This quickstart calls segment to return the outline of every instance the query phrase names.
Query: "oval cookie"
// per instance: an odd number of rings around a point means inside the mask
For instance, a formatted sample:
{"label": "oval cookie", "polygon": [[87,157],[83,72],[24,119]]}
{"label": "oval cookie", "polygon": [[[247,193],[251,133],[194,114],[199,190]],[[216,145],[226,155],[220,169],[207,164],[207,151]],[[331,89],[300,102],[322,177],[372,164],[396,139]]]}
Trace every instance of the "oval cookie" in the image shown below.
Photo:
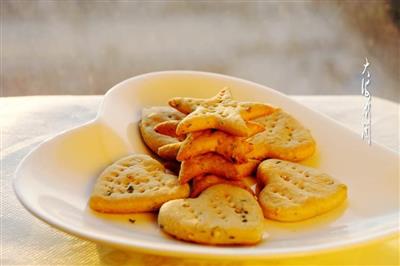
{"label": "oval cookie", "polygon": [[161,205],[169,200],[188,197],[189,193],[189,185],[179,185],[177,176],[168,173],[164,166],[156,160],[147,155],[141,154],[133,154],[119,160],[106,168],[99,177],[96,183],[89,202],[90,207],[96,211],[110,213],[128,213],[145,212],[158,210]]}
{"label": "oval cookie", "polygon": [[161,228],[167,233],[177,238],[182,240],[206,244],[253,244],[261,241],[263,234],[263,225],[264,219],[262,211],[254,197],[247,191],[241,188],[224,184],[219,184],[206,189],[198,198],[192,199],[182,199],[170,201],[164,204],[160,209],[158,217],[158,222]]}
{"label": "oval cookie", "polygon": [[259,166],[257,172],[257,178],[261,183],[265,184],[258,197],[261,206],[264,212],[265,217],[275,220],[287,222],[291,222],[298,221],[313,217],[326,212],[334,208],[343,202],[347,196],[347,187],[328,175],[316,169],[286,161],[273,159],[263,161]]}
{"label": "oval cookie", "polygon": [[179,149],[179,145],[170,146],[176,149],[168,149],[167,152],[164,150],[160,153],[158,152],[160,147],[163,147],[164,145],[173,144],[179,143],[180,140],[177,137],[161,134],[155,131],[155,128],[157,125],[166,121],[175,120],[179,121],[185,117],[184,114],[170,107],[166,106],[161,106],[157,107],[144,108],[142,111],[142,118],[139,124],[140,131],[143,139],[145,143],[150,149],[161,157],[165,159],[175,159],[177,153]]}

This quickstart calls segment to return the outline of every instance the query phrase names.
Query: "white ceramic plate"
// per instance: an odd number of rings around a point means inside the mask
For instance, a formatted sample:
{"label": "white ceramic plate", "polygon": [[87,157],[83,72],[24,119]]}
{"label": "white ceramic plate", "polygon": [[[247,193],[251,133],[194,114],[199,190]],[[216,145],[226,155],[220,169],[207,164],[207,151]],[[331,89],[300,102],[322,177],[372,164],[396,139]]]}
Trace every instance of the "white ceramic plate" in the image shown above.
{"label": "white ceramic plate", "polygon": [[[43,143],[23,160],[16,173],[14,184],[15,191],[20,201],[32,214],[53,226],[62,230],[81,237],[118,246],[122,248],[131,248],[153,253],[195,256],[206,255],[210,256],[249,257],[285,256],[319,252],[351,246],[391,236],[398,232],[398,166],[399,158],[397,154],[375,143],[369,146],[357,135],[324,115],[307,108],[274,90],[251,82],[231,77],[210,73],[183,71],[170,71],[146,74],[129,79],[117,85],[106,94],[96,119],[84,125],[62,133]],[[254,246],[220,247],[199,245],[179,241],[167,236],[160,231],[156,223],[156,216],[151,214],[121,215],[101,215],[91,211],[87,204],[96,177],[107,165],[120,157],[133,152],[148,153],[140,137],[137,124],[140,118],[140,110],[145,106],[166,105],[168,99],[175,96],[190,96],[204,98],[213,97],[223,86],[229,86],[235,99],[244,100],[264,101],[281,107],[294,116],[310,129],[318,145],[317,153],[311,158],[303,163],[326,171],[349,186],[349,198],[347,203],[328,214],[303,222],[290,224],[267,221],[265,227],[269,235],[262,243]],[[129,223],[128,218],[136,219],[136,224]]]}

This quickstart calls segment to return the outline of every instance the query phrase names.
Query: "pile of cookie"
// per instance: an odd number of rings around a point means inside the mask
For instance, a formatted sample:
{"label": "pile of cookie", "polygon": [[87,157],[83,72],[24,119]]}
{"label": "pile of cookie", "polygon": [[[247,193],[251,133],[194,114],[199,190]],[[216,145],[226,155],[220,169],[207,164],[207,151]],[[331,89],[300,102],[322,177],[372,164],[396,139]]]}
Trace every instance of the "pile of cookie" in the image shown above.
{"label": "pile of cookie", "polygon": [[169,101],[169,105],[178,111],[186,115],[182,120],[169,120],[155,126],[154,130],[158,133],[178,138],[185,135],[184,140],[177,143],[164,145],[158,149],[160,157],[166,156],[164,151],[174,151],[167,157],[174,158],[181,162],[179,174],[179,180],[181,184],[185,184],[192,180],[191,197],[196,197],[205,189],[217,183],[232,183],[248,190],[252,191],[243,180],[252,174],[260,161],[247,156],[255,146],[245,140],[264,130],[264,125],[250,120],[270,114],[275,110],[272,106],[260,103],[237,102],[232,99],[229,89],[226,88],[210,99],[174,98]]}
{"label": "pile of cookie", "polygon": [[159,160],[143,154],[133,154],[121,159],[105,169],[98,179],[89,202],[91,208],[100,212],[117,213],[126,213],[158,211],[158,222],[163,231],[181,240],[207,244],[252,244],[261,241],[264,231],[264,218],[285,222],[293,222],[303,220],[327,212],[342,203],[347,197],[347,187],[321,171],[295,163],[313,155],[316,145],[311,133],[294,118],[282,110],[268,104],[252,102],[240,102],[233,100],[229,88],[224,88],[214,97],[207,99],[176,97],[169,101],[169,106],[151,107],[143,109],[139,127],[144,143],[159,156]]}

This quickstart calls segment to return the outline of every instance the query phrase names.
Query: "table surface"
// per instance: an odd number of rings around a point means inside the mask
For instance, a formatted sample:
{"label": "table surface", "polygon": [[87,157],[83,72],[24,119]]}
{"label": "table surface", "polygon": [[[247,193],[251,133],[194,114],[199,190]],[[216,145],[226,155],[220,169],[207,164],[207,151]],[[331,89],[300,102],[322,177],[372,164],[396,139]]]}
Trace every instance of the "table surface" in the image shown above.
{"label": "table surface", "polygon": [[[163,265],[231,265],[232,261],[217,261],[166,257],[122,251],[111,247],[84,240],[57,230],[35,218],[26,211],[17,200],[12,189],[12,178],[17,165],[25,155],[45,139],[59,132],[81,124],[94,118],[102,98],[101,96],[31,96],[23,97],[0,98],[1,157],[1,265]],[[326,265],[399,265],[399,236],[384,241],[363,246],[319,255],[293,258],[235,262],[235,265],[307,265],[311,264]],[[303,104],[321,112],[361,134],[362,110],[365,100],[362,96],[291,96]],[[372,99],[372,140],[398,152],[399,148],[399,104],[377,98]]]}

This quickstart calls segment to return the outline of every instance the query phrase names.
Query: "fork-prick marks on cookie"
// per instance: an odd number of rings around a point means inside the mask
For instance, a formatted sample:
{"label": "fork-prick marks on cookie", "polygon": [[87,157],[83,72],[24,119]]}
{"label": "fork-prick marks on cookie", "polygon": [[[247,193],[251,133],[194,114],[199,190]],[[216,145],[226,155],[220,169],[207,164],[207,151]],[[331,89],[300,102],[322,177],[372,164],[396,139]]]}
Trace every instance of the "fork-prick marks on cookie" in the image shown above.
{"label": "fork-prick marks on cookie", "polygon": [[160,208],[158,222],[161,228],[167,233],[177,238],[198,243],[213,244],[254,244],[261,240],[263,233],[263,217],[262,212],[255,198],[247,191],[241,188],[224,184],[219,184],[206,189],[198,198],[174,200],[166,203]]}
{"label": "fork-prick marks on cookie", "polygon": [[294,118],[280,109],[276,109],[273,113],[261,117],[254,120],[256,122],[264,126],[265,130],[249,138],[248,142],[254,145],[254,149],[247,157],[261,160],[267,158],[277,158],[292,161],[299,161],[305,159],[314,153],[316,144],[309,130],[304,127]]}
{"label": "fork-prick marks on cookie", "polygon": [[105,169],[99,177],[97,181],[89,202],[90,207],[95,210],[100,212],[115,213],[125,213],[144,212],[157,210],[164,202],[174,199],[187,197],[189,193],[189,189],[188,185],[180,185],[176,176],[168,173],[162,164],[147,155],[135,154],[121,159],[116,162]]}
{"label": "fork-prick marks on cookie", "polygon": [[276,220],[289,222],[298,221],[313,217],[326,212],[334,208],[343,202],[347,196],[347,187],[323,172],[319,170],[283,160],[272,159],[262,162],[259,166],[257,172],[257,178],[265,187],[261,191],[258,197],[261,206],[264,212],[265,217]]}
{"label": "fork-prick marks on cookie", "polygon": [[232,99],[231,94],[228,88],[224,88],[215,96],[209,99],[204,99],[177,97],[170,100],[169,103],[170,105],[183,113],[188,114],[178,125],[176,132],[179,135],[185,134],[191,132],[208,129],[218,129],[237,136],[249,136],[249,129],[244,121],[253,119],[270,113],[275,109],[269,105],[260,103],[238,102]]}

